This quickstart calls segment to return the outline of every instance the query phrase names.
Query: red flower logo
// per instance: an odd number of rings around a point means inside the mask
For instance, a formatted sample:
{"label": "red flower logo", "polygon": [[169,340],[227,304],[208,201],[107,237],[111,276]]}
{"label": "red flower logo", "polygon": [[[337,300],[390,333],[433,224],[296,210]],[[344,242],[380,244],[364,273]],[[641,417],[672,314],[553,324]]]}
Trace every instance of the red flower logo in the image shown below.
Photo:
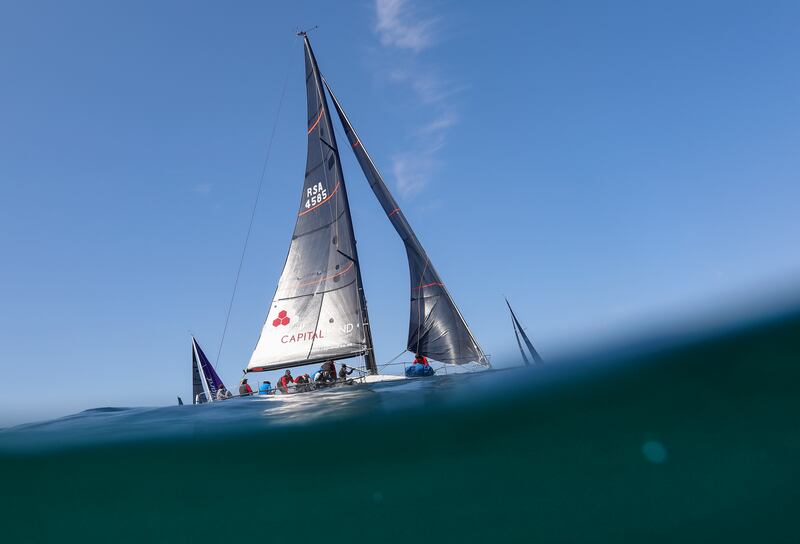
{"label": "red flower logo", "polygon": [[285,309],[279,312],[277,319],[273,320],[272,324],[275,328],[282,325],[285,326],[289,324],[290,320]]}

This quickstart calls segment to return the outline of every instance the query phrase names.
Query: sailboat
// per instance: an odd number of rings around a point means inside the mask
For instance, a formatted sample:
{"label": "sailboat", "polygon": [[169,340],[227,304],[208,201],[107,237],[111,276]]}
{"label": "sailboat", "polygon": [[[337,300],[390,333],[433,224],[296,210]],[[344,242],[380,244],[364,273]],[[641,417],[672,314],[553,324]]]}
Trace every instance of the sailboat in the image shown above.
{"label": "sailboat", "polygon": [[531,363],[523,347],[522,341],[524,341],[530,356],[536,364],[543,364],[543,361],[522,327],[509,303],[508,299],[505,300],[511,315],[512,323],[518,345],[524,362],[528,367]]}
{"label": "sailboat", "polygon": [[[193,404],[202,404],[208,402],[213,402],[217,400],[217,394],[220,389],[227,391],[221,379],[193,336],[192,337],[192,364]],[[179,399],[179,405],[183,401]]]}
{"label": "sailboat", "polygon": [[300,31],[304,46],[307,105],[307,156],[304,180],[289,251],[260,335],[245,372],[263,372],[363,356],[366,381],[379,381],[378,369],[346,186],[326,94],[330,95],[351,147],[370,186],[405,247],[410,271],[410,314],[406,350],[446,364],[463,365],[472,363],[489,368],[489,362],[399,206],[391,194],[382,177],[329,85],[322,77],[307,34]]}

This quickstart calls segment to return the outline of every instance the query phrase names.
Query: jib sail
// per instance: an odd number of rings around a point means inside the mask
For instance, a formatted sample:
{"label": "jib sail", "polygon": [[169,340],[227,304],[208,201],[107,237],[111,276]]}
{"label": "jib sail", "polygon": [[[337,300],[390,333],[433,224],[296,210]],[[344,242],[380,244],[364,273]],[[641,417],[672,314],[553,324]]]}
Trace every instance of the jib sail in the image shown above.
{"label": "jib sail", "polygon": [[448,292],[444,284],[384,181],[327,82],[324,81],[355,155],[373,191],[389,219],[405,245],[409,264],[411,283],[411,309],[407,349],[438,361],[453,364],[480,363],[488,366],[488,361]]}
{"label": "jib sail", "polygon": [[208,402],[215,400],[219,389],[225,387],[215,370],[195,339],[192,337],[193,377],[193,404]]}
{"label": "jib sail", "polygon": [[305,177],[294,230],[287,258],[261,334],[248,366],[248,371],[261,371],[302,365],[329,359],[345,358],[368,353],[372,348],[361,287],[359,266],[347,194],[328,108],[314,55],[308,40],[304,35],[305,66],[308,120],[307,159]]}

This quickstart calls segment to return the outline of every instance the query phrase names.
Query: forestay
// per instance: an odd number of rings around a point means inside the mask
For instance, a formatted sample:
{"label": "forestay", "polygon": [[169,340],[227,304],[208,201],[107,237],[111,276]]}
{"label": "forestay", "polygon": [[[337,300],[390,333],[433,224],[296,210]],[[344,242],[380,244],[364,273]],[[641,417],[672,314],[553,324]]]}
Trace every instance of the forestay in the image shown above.
{"label": "forestay", "polygon": [[373,162],[327,82],[324,81],[356,157],[373,191],[389,219],[405,245],[409,264],[411,283],[411,307],[407,349],[438,361],[453,364],[463,364],[475,362],[488,366],[489,363],[423,248]]}
{"label": "forestay", "polygon": [[346,189],[328,109],[314,55],[308,40],[304,38],[308,125],[307,159],[305,177],[294,230],[286,262],[258,342],[248,365],[248,371],[260,371],[302,365],[328,359],[338,359],[364,354],[368,348],[359,282],[360,274]]}

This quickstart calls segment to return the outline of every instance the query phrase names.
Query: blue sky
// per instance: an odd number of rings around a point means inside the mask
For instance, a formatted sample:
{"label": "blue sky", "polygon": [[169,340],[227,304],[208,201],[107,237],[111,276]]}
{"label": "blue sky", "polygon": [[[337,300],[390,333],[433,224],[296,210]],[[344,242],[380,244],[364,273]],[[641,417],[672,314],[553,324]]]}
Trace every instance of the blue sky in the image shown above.
{"label": "blue sky", "polygon": [[[302,49],[293,29],[320,25],[310,36],[322,68],[485,350],[499,359],[516,349],[502,295],[507,294],[544,358],[581,340],[625,335],[642,324],[705,311],[733,298],[792,287],[800,265],[800,179],[800,5],[794,2],[422,2],[418,0],[366,0],[355,2],[7,2],[0,5],[0,365],[3,387],[0,424],[98,406],[171,404],[177,394],[190,397],[190,330],[214,360],[283,81],[288,85],[219,368],[225,382],[235,385],[256,341],[288,248],[305,159],[305,108]],[[404,251],[350,154],[342,152],[379,362],[401,351],[407,332],[408,282]]]}

